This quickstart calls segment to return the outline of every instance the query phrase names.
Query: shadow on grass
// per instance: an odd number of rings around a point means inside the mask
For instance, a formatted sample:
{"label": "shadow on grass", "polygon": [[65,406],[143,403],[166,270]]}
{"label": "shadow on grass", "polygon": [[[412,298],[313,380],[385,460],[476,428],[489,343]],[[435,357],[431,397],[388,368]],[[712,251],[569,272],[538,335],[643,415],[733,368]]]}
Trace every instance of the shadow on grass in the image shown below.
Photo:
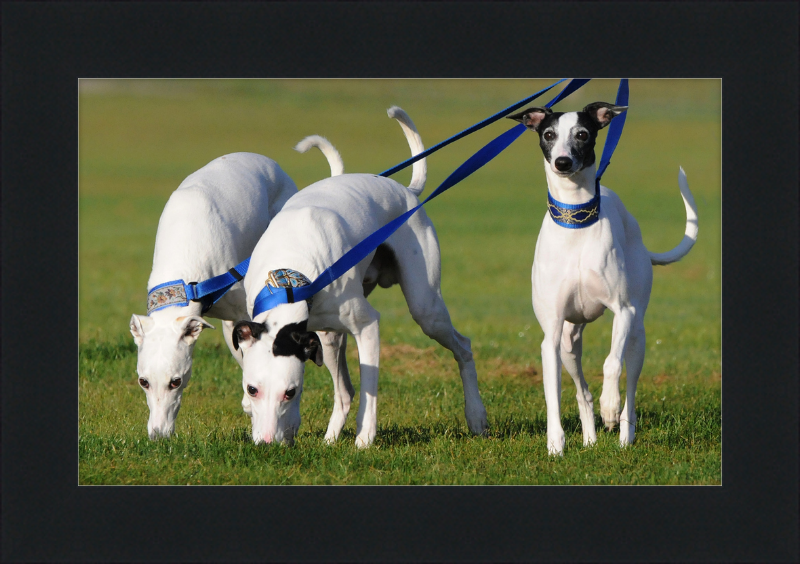
{"label": "shadow on grass", "polygon": [[428,426],[408,426],[393,424],[379,427],[375,443],[386,445],[410,445],[426,444],[439,437],[460,440],[473,436],[464,430],[462,425],[455,422],[438,421]]}
{"label": "shadow on grass", "polygon": [[[465,423],[459,419],[437,421],[427,425],[407,425],[391,424],[379,427],[375,441],[378,446],[410,446],[426,444],[438,439],[457,440],[468,440],[476,437],[467,428]],[[513,438],[546,436],[546,415],[542,414],[529,418],[508,417],[490,422],[487,438],[501,440],[507,440]],[[581,433],[581,425],[578,413],[561,417],[565,433]],[[346,428],[340,434],[338,442],[355,442],[355,431]],[[306,435],[322,441],[325,433],[321,430]],[[597,430],[604,429],[598,415],[596,422]],[[249,434],[245,434],[244,438],[249,440]]]}
{"label": "shadow on grass", "polygon": [[[702,444],[719,444],[721,432],[721,411],[719,403],[712,401],[698,401],[695,405],[670,409],[657,406],[647,406],[637,410],[639,424],[638,435],[651,443],[676,448],[689,448]],[[442,420],[426,426],[390,425],[380,427],[376,439],[379,444],[392,445],[413,445],[429,443],[438,438],[465,440],[473,437],[461,420]],[[487,438],[500,440],[530,437],[545,437],[547,430],[546,414],[542,413],[527,417],[508,416],[490,421]],[[566,435],[582,435],[582,427],[578,411],[562,415],[561,422]],[[595,414],[595,428],[598,433],[619,434],[619,425],[608,431],[600,416]],[[354,432],[344,431],[341,438],[354,441]]]}

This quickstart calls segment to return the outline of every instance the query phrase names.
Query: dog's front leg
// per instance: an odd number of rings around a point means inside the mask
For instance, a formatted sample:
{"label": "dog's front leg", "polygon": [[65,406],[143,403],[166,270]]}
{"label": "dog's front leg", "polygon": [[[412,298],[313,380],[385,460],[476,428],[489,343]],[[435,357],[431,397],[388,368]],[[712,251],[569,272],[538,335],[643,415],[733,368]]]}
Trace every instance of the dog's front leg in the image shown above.
{"label": "dog's front leg", "polygon": [[358,448],[365,448],[371,445],[376,435],[377,429],[377,398],[380,348],[379,331],[379,313],[364,300],[355,316],[358,320],[352,330],[357,345],[360,365],[360,394],[359,407],[357,415],[357,434],[355,443]]}
{"label": "dog's front leg", "polygon": [[336,441],[346,421],[354,394],[354,390],[351,382],[346,359],[347,333],[328,332],[318,332],[323,346],[323,360],[332,377],[334,389],[334,403],[333,412],[325,436],[325,441],[330,444]]}
{"label": "dog's front leg", "polygon": [[590,446],[596,443],[596,432],[593,411],[593,397],[584,378],[581,361],[582,349],[582,333],[586,324],[575,325],[565,320],[563,330],[561,342],[561,357],[564,367],[572,378],[577,390],[577,400],[581,422],[584,446]]}
{"label": "dog's front leg", "polygon": [[552,455],[562,455],[565,444],[565,436],[560,419],[561,373],[560,343],[562,334],[563,320],[558,320],[547,327],[541,349],[542,355],[543,379],[547,416],[547,430],[548,452]]}
{"label": "dog's front leg", "polygon": [[619,382],[622,370],[626,347],[635,315],[634,307],[628,305],[618,306],[617,311],[610,307],[614,313],[611,350],[603,365],[604,378],[603,387],[600,399],[600,413],[606,428],[610,431],[619,423],[620,403]]}

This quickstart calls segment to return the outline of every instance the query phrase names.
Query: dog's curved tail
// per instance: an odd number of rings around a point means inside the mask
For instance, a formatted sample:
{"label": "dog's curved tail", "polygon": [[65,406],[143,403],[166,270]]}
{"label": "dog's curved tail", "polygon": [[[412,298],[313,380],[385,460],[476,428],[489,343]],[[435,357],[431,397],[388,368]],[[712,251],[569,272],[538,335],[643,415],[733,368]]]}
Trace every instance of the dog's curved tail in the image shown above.
{"label": "dog's curved tail", "polygon": [[337,176],[343,174],[344,170],[344,166],[343,161],[339,153],[336,149],[326,138],[316,135],[312,135],[306,137],[296,144],[294,148],[297,152],[306,153],[311,147],[316,147],[321,151],[328,161],[331,171],[331,177]]}
{"label": "dog's curved tail", "polygon": [[[425,149],[420,136],[413,122],[406,112],[397,106],[393,106],[387,110],[388,116],[397,120],[400,124],[404,132],[413,156],[417,155]],[[408,189],[418,197],[424,189],[426,181],[427,169],[426,159],[424,158],[414,162],[412,170],[412,177]]]}
{"label": "dog's curved tail", "polygon": [[679,184],[680,190],[684,203],[687,217],[686,221],[685,234],[681,242],[673,249],[665,253],[649,253],[652,265],[665,265],[678,261],[687,255],[697,240],[698,228],[698,221],[697,208],[692,194],[689,188],[685,173],[681,166],[679,173]]}

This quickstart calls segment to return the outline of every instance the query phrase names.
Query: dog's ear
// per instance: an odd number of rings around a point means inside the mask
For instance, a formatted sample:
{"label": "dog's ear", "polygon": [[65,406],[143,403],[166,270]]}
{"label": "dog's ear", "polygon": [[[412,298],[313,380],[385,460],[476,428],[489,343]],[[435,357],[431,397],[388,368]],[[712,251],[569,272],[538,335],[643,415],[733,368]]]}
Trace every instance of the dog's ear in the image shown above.
{"label": "dog's ear", "polygon": [[261,334],[267,331],[266,325],[261,323],[256,323],[248,321],[239,321],[234,327],[232,334],[232,342],[234,346],[234,350],[239,350],[240,346],[243,351],[247,349],[255,343],[260,338]]}
{"label": "dog's ear", "polygon": [[586,106],[583,110],[583,112],[587,113],[597,125],[599,130],[610,124],[611,120],[628,109],[628,106],[618,106],[603,102],[596,102]]}
{"label": "dog's ear", "polygon": [[152,326],[154,322],[150,317],[133,314],[130,320],[130,331],[134,339],[135,343],[138,347],[141,347],[145,334]]}
{"label": "dog's ear", "polygon": [[305,360],[311,360],[318,366],[323,366],[323,355],[321,342],[317,334],[313,332],[292,332],[291,335],[292,340],[299,345],[302,349]]}
{"label": "dog's ear", "polygon": [[185,317],[179,317],[175,319],[176,330],[181,334],[186,344],[190,345],[195,342],[204,328],[206,327],[214,329],[212,325],[199,316],[189,316]]}
{"label": "dog's ear", "polygon": [[506,118],[515,120],[521,123],[531,130],[538,131],[539,125],[545,117],[553,113],[550,108],[536,107],[532,107],[519,112],[519,113],[506,116]]}

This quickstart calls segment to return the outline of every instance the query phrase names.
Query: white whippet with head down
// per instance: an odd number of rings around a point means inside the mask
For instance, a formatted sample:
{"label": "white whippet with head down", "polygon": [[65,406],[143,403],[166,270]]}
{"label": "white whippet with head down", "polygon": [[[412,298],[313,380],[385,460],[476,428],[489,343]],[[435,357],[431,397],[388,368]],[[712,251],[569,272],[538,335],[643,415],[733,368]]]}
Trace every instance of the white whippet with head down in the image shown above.
{"label": "white whippet with head down", "polygon": [[[426,334],[452,352],[458,364],[464,390],[466,420],[471,433],[482,434],[487,428],[486,412],[479,395],[475,365],[469,340],[455,331],[440,291],[440,253],[435,229],[422,208],[372,253],[313,297],[310,304],[305,301],[284,304],[253,315],[253,320],[235,324],[234,346],[243,349],[243,390],[251,396],[253,440],[257,443],[292,442],[300,424],[299,406],[302,393],[305,360],[328,367],[334,383],[334,409],[324,438],[329,442],[335,441],[343,428],[354,393],[345,359],[346,333],[354,335],[359,355],[361,385],[355,444],[359,447],[369,446],[376,436],[379,351],[379,314],[365,299],[375,286],[388,287],[399,282],[412,316]],[[294,195],[275,218],[255,248],[245,281],[248,311],[253,312],[257,295],[266,287],[305,286],[358,243],[379,228],[417,205],[427,177],[424,158],[413,165],[412,179],[408,188],[393,180],[370,174],[347,174],[317,182]],[[422,142],[410,118],[395,106],[388,113],[400,122],[414,155],[423,150]]]}
{"label": "white whippet with head down", "polygon": [[[262,155],[240,152],[219,157],[187,177],[170,197],[159,220],[152,270],[148,282],[148,315],[132,315],[129,328],[138,348],[137,374],[139,383],[145,393],[150,412],[147,426],[149,438],[169,437],[173,432],[183,392],[191,377],[192,355],[197,338],[205,327],[214,328],[202,316],[208,316],[222,320],[224,337],[234,357],[241,365],[241,353],[234,348],[231,338],[234,322],[249,318],[244,289],[239,281],[204,313],[201,302],[181,300],[174,289],[152,290],[168,281],[203,281],[224,273],[248,257],[271,220],[291,196],[297,193],[296,185],[277,163]],[[304,150],[316,145],[328,159],[332,174],[341,174],[343,167],[340,156],[328,141],[320,137],[312,137],[306,144]]]}
{"label": "white whippet with head down", "polygon": [[[653,264],[668,264],[682,259],[696,242],[698,228],[697,210],[682,168],[679,173],[679,185],[687,216],[684,238],[676,248],[664,254],[651,253],[644,246],[639,225],[615,193],[598,183],[600,194],[596,199],[596,170],[594,149],[597,133],[628,107],[598,102],[586,106],[581,112],[554,113],[548,108],[530,108],[509,117],[518,121],[539,134],[549,193],[552,197],[538,237],[532,271],[533,308],[544,333],[542,348],[543,379],[547,412],[547,447],[551,454],[562,454],[566,438],[560,420],[561,362],[576,384],[584,446],[596,442],[592,396],[584,378],[581,364],[582,334],[586,323],[597,320],[607,308],[614,313],[611,350],[603,366],[604,379],[599,412],[608,430],[620,423],[620,445],[632,444],[635,437],[635,393],[645,354],[644,316],[650,298]],[[627,372],[626,401],[620,417],[619,383],[624,361]]]}

